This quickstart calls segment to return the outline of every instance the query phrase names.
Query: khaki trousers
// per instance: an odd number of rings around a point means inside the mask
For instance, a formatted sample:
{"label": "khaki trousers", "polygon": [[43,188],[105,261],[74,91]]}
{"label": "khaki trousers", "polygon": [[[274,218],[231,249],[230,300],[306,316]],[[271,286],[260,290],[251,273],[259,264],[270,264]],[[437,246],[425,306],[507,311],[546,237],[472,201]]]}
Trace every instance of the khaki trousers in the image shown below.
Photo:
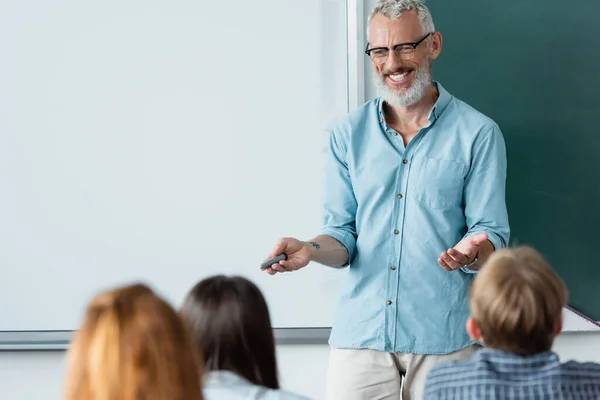
{"label": "khaki trousers", "polygon": [[444,355],[424,355],[404,353],[389,353],[366,349],[357,350],[332,348],[330,353],[327,382],[327,400],[399,400],[422,400],[425,379],[429,371],[436,363],[459,359],[469,359],[480,346],[474,345],[450,354]]}

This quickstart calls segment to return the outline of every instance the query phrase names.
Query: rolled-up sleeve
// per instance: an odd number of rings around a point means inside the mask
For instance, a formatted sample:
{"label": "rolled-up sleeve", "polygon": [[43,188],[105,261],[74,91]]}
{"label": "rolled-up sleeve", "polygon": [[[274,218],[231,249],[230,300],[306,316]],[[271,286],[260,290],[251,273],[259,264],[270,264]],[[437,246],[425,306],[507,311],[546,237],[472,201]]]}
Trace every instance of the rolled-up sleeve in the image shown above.
{"label": "rolled-up sleeve", "polygon": [[355,254],[357,233],[356,228],[356,215],[357,205],[346,160],[347,156],[347,144],[341,134],[334,129],[330,134],[328,151],[325,172],[323,196],[323,234],[331,236],[347,248],[348,254],[348,265],[353,259]]}
{"label": "rolled-up sleeve", "polygon": [[[481,131],[476,138],[473,148],[473,154],[471,167],[465,181],[464,196],[465,217],[468,229],[465,237],[485,232],[495,249],[505,248],[509,244],[510,232],[506,202],[506,180],[507,170],[506,147],[502,133],[497,125],[493,125],[492,127]],[[464,268],[464,272],[472,273],[477,272]]]}

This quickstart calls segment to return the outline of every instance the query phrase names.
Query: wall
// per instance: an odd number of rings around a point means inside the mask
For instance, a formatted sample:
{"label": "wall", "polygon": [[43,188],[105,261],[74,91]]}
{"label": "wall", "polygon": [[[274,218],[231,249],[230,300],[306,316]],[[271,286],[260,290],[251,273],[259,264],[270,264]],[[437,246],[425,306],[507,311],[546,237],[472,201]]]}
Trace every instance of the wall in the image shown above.
{"label": "wall", "polygon": [[[2,399],[11,400],[59,400],[63,376],[64,360],[64,352],[0,352],[0,391]],[[282,387],[308,396],[316,400],[324,399],[327,367],[328,346],[324,345],[308,346],[278,346],[278,353]],[[568,333],[558,338],[555,344],[555,349],[563,360],[575,359],[582,361],[591,361],[600,362],[600,333]]]}

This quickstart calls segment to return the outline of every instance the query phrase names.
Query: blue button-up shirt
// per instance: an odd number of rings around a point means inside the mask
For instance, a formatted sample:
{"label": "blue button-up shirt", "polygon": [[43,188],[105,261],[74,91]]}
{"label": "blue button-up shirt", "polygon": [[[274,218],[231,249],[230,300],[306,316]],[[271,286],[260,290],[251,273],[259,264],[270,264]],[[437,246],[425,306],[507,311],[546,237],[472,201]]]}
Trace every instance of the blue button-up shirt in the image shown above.
{"label": "blue button-up shirt", "polygon": [[435,366],[429,373],[425,385],[425,400],[461,399],[528,400],[546,400],[559,399],[596,400],[600,399],[600,365],[592,363],[580,363],[572,361],[561,364],[557,355],[552,352],[546,352],[526,357],[490,349],[480,349],[470,361],[453,361]]}
{"label": "blue button-up shirt", "polygon": [[485,232],[496,249],[505,247],[509,240],[509,227],[505,199],[506,161],[505,143],[498,125],[489,118],[447,92],[439,83],[435,83],[440,95],[429,115],[429,123],[404,147],[402,136],[386,125],[381,97],[370,101],[350,114],[332,129],[325,178],[324,201],[324,234],[332,236],[347,248],[349,255],[349,271],[342,289],[330,340],[331,347],[350,348],[366,348],[384,351],[426,354],[444,354],[455,351],[472,343],[464,330],[469,313],[468,302],[468,288],[474,276],[471,270],[446,271],[436,262],[441,253],[454,246],[465,236]]}

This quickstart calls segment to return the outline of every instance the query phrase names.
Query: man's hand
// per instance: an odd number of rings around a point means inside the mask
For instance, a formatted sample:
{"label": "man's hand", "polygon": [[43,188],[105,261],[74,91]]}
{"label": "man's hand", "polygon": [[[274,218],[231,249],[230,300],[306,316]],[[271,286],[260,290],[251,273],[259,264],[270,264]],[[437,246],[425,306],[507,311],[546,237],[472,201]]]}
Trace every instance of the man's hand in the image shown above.
{"label": "man's hand", "polygon": [[310,244],[290,237],[284,237],[279,240],[272,251],[267,258],[268,259],[279,255],[283,253],[287,254],[287,260],[284,260],[277,262],[264,270],[272,276],[278,272],[289,272],[297,270],[306,266],[311,261],[311,253]]}
{"label": "man's hand", "polygon": [[488,235],[485,233],[480,233],[465,238],[458,242],[454,248],[442,253],[438,261],[441,266],[448,271],[456,270],[471,263],[475,258],[480,250],[480,246],[488,240]]}

